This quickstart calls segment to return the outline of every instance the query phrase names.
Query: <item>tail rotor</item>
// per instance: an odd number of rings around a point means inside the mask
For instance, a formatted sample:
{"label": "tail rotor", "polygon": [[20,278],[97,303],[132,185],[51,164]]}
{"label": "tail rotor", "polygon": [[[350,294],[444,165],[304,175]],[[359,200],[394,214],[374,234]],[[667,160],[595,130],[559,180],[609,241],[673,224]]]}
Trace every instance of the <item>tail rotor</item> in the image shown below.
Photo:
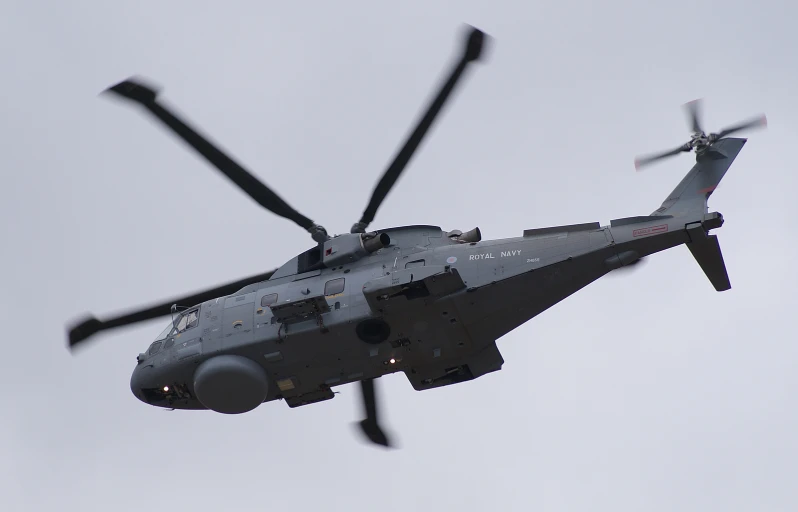
{"label": "tail rotor", "polygon": [[714,143],[728,136],[747,129],[767,126],[767,120],[764,114],[726,128],[716,133],[705,134],[700,119],[700,108],[702,104],[702,99],[690,101],[684,105],[688,115],[692,131],[691,137],[689,141],[676,148],[663,152],[635,158],[635,168],[639,171],[644,167],[660,160],[686,152],[694,151],[697,158],[704,154]]}

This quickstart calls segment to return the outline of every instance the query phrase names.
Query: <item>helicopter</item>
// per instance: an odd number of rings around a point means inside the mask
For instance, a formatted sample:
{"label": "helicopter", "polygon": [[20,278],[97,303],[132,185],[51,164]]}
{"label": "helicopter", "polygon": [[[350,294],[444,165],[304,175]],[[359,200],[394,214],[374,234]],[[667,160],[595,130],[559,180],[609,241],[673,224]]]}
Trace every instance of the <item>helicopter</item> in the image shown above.
{"label": "helicopter", "polygon": [[[130,380],[131,392],[143,403],[167,409],[209,410],[224,414],[243,414],[271,401],[284,401],[291,409],[333,399],[336,386],[359,383],[363,412],[358,428],[368,441],[382,447],[393,447],[392,437],[379,421],[375,379],[402,371],[415,390],[423,391],[470,381],[502,369],[504,363],[497,340],[605,275],[629,268],[655,253],[685,244],[715,289],[723,292],[731,287],[718,239],[710,231],[724,225],[722,214],[708,211],[708,199],[748,140],[728,137],[728,130],[682,146],[696,150],[696,163],[658,209],[648,215],[612,219],[608,226],[595,222],[528,229],[515,238],[483,240],[480,229],[445,231],[436,225],[414,225],[368,230],[379,208],[468,68],[481,59],[487,34],[469,26],[457,61],[419,121],[377,183],[362,215],[347,233],[330,236],[325,228],[295,210],[252,174],[168,108],[156,89],[132,77],[109,88],[107,92],[144,108],[266,210],[296,223],[310,234],[314,245],[276,269],[100,320],[89,314],[67,327],[69,350],[75,351],[101,332],[163,317],[171,317],[162,331],[137,358]],[[695,120],[694,135],[704,134]],[[665,156],[635,161],[646,164]]]}

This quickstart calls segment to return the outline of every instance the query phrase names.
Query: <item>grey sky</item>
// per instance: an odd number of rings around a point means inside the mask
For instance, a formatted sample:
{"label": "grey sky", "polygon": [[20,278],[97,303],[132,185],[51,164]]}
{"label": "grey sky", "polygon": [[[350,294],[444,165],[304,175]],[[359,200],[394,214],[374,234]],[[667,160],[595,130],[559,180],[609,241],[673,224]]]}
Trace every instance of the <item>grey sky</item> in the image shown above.
{"label": "grey sky", "polygon": [[[792,204],[798,180],[791,158],[796,136],[795,7],[783,0],[710,2],[550,2],[411,1],[385,8],[372,2],[73,2],[5,2],[0,19],[2,86],[0,137],[3,159],[0,320],[7,329],[0,401],[0,509],[9,511],[342,510],[707,511],[794,510],[798,499],[795,329],[796,241]],[[106,87],[135,73],[164,87],[164,97],[244,162],[295,207],[333,232],[346,231],[360,215],[374,184],[449,64],[465,21],[494,36],[487,61],[471,72],[371,226],[425,223],[463,231],[479,225],[485,238],[517,237],[522,229],[651,213],[693,165],[690,156],[680,156],[636,175],[632,158],[683,143],[689,135],[682,103],[703,96],[705,125],[714,130],[764,111],[770,129],[753,133],[709,205],[727,219],[718,233],[734,289],[718,294],[684,247],[658,254],[635,274],[601,280],[498,341],[506,363],[502,371],[461,385],[418,394],[400,373],[380,380],[387,422],[403,449],[387,452],[360,443],[350,423],[360,415],[357,389],[346,385],[332,401],[294,410],[277,401],[240,416],[165,411],[145,406],[129,392],[129,376],[137,355],[163,327],[163,320],[103,336],[90,349],[72,357],[65,348],[64,324],[87,310],[101,315],[273,268],[310,246],[308,233],[262,210],[137,109],[96,95]]]}

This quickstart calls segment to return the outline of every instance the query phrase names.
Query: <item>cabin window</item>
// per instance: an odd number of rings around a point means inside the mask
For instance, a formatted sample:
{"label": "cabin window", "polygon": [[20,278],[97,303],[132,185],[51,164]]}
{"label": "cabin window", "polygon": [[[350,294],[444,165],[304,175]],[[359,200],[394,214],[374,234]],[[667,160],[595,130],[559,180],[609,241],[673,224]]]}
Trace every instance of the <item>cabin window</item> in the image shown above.
{"label": "cabin window", "polygon": [[278,296],[277,292],[272,294],[264,295],[261,299],[260,303],[261,307],[266,307],[271,305],[277,302]]}
{"label": "cabin window", "polygon": [[325,285],[325,289],[324,293],[326,297],[337,295],[343,292],[345,287],[345,278],[339,278],[328,281]]}

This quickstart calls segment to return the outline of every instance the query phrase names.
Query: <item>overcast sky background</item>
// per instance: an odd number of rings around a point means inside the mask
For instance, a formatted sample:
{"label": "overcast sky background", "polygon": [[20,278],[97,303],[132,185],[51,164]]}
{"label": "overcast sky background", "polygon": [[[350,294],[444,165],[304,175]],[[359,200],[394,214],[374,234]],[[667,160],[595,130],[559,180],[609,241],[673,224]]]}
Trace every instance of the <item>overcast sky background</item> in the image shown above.
{"label": "overcast sky background", "polygon": [[[519,510],[552,511],[788,511],[798,507],[797,342],[795,332],[796,243],[794,210],[796,122],[795,7],[785,0],[706,2],[575,1],[549,2],[408,1],[386,7],[372,2],[11,1],[0,6],[2,203],[0,319],[5,329],[0,392],[0,509],[7,511]],[[671,148],[689,139],[682,103],[703,96],[705,127],[714,131],[764,111],[769,130],[754,132],[709,204],[727,220],[718,233],[733,287],[717,294],[684,246],[659,254],[633,275],[602,279],[498,341],[505,369],[462,385],[419,393],[399,373],[380,380],[385,420],[402,447],[388,452],[361,443],[351,424],[361,413],[356,386],[344,386],[334,400],[294,410],[277,401],[240,416],[162,410],[144,405],[130,393],[129,379],[136,357],[164,327],[163,319],[98,337],[91,349],[72,356],[65,347],[65,325],[84,312],[110,313],[274,268],[313,244],[304,230],[263,210],[138,109],[97,94],[128,75],[145,76],[163,87],[164,97],[301,211],[334,232],[345,232],[360,215],[377,179],[458,52],[463,23],[475,24],[494,37],[485,62],[471,71],[378,215],[374,228],[421,223],[465,231],[479,225],[485,238],[513,237],[530,228],[648,214],[657,208],[694,162],[687,154],[635,174],[634,155]]]}

